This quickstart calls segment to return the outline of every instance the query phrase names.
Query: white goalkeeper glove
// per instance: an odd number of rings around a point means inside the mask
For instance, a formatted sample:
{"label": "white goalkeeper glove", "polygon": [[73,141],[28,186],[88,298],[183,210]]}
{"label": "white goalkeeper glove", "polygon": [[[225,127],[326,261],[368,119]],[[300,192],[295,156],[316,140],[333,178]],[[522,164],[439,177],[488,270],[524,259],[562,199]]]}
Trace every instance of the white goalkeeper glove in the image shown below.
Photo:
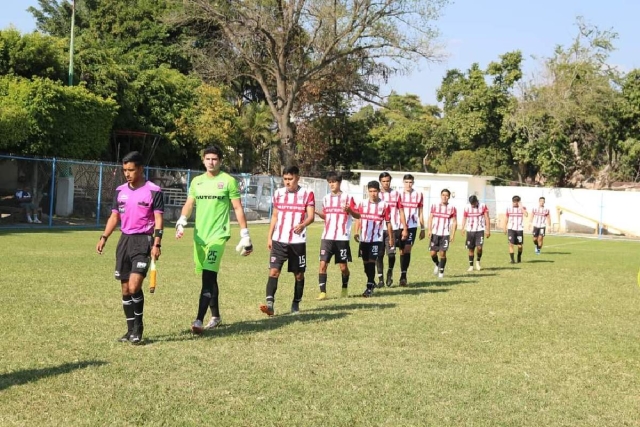
{"label": "white goalkeeper glove", "polygon": [[240,255],[245,256],[252,252],[253,248],[248,229],[244,228],[240,230],[240,241],[236,247],[236,250]]}
{"label": "white goalkeeper glove", "polygon": [[183,236],[184,232],[184,227],[186,227],[188,223],[187,221],[187,217],[183,215],[180,217],[176,223],[176,238],[179,239]]}

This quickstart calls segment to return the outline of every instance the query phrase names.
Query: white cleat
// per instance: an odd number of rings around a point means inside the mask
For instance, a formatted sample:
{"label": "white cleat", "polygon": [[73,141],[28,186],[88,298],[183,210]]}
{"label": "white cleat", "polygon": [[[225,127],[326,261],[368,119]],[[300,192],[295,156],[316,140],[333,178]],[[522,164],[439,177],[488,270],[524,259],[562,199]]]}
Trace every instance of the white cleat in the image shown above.
{"label": "white cleat", "polygon": [[439,279],[443,279],[444,277],[444,273],[439,273],[438,276]]}
{"label": "white cleat", "polygon": [[481,269],[481,265],[479,261],[476,261],[475,264],[475,269],[478,271],[482,270]]}
{"label": "white cleat", "polygon": [[221,324],[221,318],[219,317],[212,317],[208,323],[204,328],[204,329],[209,330],[213,329],[217,327]]}
{"label": "white cleat", "polygon": [[474,267],[472,266],[468,266],[470,267],[466,270],[469,272],[473,272],[474,271]]}
{"label": "white cleat", "polygon": [[202,321],[198,320],[196,320],[192,323],[191,327],[191,331],[195,334],[202,334],[202,333],[204,329]]}
{"label": "white cleat", "polygon": [[439,271],[439,268],[436,264],[434,267],[433,273],[434,275],[438,275]]}

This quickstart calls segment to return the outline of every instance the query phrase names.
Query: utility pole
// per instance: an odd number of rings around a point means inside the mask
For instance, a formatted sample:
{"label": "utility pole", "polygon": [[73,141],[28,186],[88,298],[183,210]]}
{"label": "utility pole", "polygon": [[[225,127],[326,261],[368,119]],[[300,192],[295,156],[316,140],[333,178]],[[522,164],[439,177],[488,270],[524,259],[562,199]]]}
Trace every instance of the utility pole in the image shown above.
{"label": "utility pole", "polygon": [[75,0],[72,0],[72,7],[71,26],[70,45],[69,60],[68,83],[69,86],[73,86],[74,69],[73,55],[74,57],[74,35],[75,13]]}

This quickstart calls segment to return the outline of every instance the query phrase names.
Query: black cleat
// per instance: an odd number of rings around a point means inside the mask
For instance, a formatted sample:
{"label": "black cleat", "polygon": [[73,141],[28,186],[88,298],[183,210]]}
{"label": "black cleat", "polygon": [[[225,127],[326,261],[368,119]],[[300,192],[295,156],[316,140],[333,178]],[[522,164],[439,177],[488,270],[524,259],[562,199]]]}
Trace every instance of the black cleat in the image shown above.
{"label": "black cleat", "polygon": [[118,341],[123,343],[131,341],[130,340],[130,336],[131,338],[132,331],[127,331],[122,337],[118,339]]}
{"label": "black cleat", "polygon": [[298,314],[300,310],[299,307],[299,302],[293,301],[291,307],[291,313],[294,314]]}
{"label": "black cleat", "polygon": [[377,287],[380,288],[384,288],[385,285],[382,279],[380,279],[377,284]]}
{"label": "black cleat", "polygon": [[363,297],[368,298],[372,296],[373,292],[372,290],[367,288],[362,295]]}
{"label": "black cleat", "polygon": [[144,327],[141,323],[138,327],[134,326],[134,329],[130,337],[129,341],[134,345],[139,345],[143,343],[143,331]]}
{"label": "black cleat", "polygon": [[407,287],[408,285],[407,279],[405,278],[400,278],[399,285],[401,287]]}
{"label": "black cleat", "polygon": [[392,287],[393,285],[393,276],[392,272],[388,272],[387,274],[386,281],[386,286],[388,287]]}

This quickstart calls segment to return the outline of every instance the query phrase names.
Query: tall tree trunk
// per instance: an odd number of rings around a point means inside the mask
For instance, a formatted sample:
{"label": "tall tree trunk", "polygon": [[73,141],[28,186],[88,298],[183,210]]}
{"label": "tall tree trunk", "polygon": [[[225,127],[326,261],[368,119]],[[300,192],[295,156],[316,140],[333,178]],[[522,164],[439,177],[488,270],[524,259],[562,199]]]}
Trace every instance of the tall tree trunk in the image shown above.
{"label": "tall tree trunk", "polygon": [[294,124],[292,123],[287,115],[283,115],[278,119],[279,135],[281,142],[281,160],[282,168],[289,166],[298,164],[296,157],[295,128]]}

